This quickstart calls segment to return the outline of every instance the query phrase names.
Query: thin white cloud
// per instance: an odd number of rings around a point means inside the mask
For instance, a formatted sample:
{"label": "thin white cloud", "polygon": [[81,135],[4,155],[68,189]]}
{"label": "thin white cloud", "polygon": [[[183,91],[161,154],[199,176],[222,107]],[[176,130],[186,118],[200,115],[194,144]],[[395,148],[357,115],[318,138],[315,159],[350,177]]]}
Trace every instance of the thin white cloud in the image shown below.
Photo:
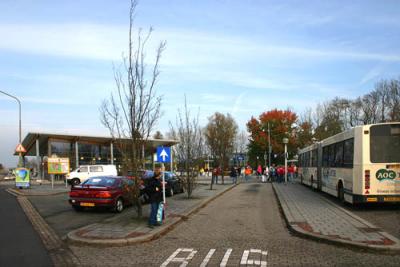
{"label": "thin white cloud", "polygon": [[362,85],[382,75],[384,71],[384,65],[382,64],[378,64],[373,67],[362,77],[360,83],[358,84]]}
{"label": "thin white cloud", "polygon": [[236,97],[234,105],[231,112],[233,115],[234,116],[238,113],[242,105],[244,97],[247,95],[247,91],[243,92],[238,96]]}
{"label": "thin white cloud", "polygon": [[113,60],[119,58],[124,47],[124,39],[120,37],[126,36],[120,27],[112,27],[105,25],[81,24],[31,24],[4,24],[0,26],[0,34],[2,37],[2,42],[0,42],[0,49],[10,50],[12,51],[36,54],[43,54],[55,56],[75,57],[108,60]]}
{"label": "thin white cloud", "polygon": [[[191,65],[229,64],[233,62],[270,59],[291,60],[295,58],[305,60],[317,59],[330,60],[367,60],[392,61],[396,62],[400,61],[400,55],[396,54],[379,53],[345,50],[335,47],[291,46],[273,43],[269,40],[245,39],[234,36],[215,35],[202,32],[198,32],[175,29],[158,29],[154,33],[150,47],[154,48],[159,40],[167,40],[168,44],[162,63],[166,65],[184,66]],[[41,24],[37,25],[17,24],[2,24],[0,28],[2,39],[0,43],[0,49],[4,50],[27,53],[106,60],[120,60],[122,51],[126,51],[127,42],[127,31],[126,26],[89,24],[55,24],[51,25]],[[151,58],[151,48],[148,56]]]}

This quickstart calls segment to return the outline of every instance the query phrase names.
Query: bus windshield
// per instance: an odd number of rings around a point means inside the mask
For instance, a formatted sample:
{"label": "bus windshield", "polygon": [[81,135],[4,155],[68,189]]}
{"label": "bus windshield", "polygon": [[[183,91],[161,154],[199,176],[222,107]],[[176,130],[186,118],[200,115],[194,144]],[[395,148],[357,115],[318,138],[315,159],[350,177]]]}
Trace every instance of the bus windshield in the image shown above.
{"label": "bus windshield", "polygon": [[386,125],[381,125],[371,126],[370,131],[370,159],[372,163],[400,163],[400,124],[388,124]]}

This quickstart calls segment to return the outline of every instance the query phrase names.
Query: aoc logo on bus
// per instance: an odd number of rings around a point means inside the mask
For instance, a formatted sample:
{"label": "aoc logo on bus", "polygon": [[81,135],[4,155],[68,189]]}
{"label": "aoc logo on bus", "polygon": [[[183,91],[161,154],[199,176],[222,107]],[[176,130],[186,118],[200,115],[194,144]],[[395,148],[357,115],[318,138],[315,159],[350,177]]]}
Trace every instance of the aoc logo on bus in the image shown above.
{"label": "aoc logo on bus", "polygon": [[396,173],[395,171],[383,169],[379,169],[376,174],[376,178],[380,181],[385,180],[393,180],[395,179],[397,174]]}

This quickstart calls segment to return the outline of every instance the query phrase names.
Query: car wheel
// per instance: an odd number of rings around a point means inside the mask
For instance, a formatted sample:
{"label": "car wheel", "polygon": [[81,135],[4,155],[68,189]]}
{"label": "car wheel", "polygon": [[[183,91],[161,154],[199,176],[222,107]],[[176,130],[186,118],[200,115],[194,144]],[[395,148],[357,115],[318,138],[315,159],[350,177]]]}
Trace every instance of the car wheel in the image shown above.
{"label": "car wheel", "polygon": [[115,212],[120,213],[123,211],[124,207],[123,200],[122,198],[118,198],[115,205],[114,210]]}
{"label": "car wheel", "polygon": [[79,212],[83,211],[84,208],[80,206],[74,205],[72,206],[75,211]]}
{"label": "car wheel", "polygon": [[166,187],[166,196],[169,197],[173,196],[174,192],[173,193],[173,188],[171,187],[167,189]]}
{"label": "car wheel", "polygon": [[345,202],[344,195],[344,190],[342,182],[339,182],[338,187],[338,198],[341,203],[344,203]]}
{"label": "car wheel", "polygon": [[79,185],[80,183],[80,179],[76,178],[75,178],[71,180],[72,185]]}

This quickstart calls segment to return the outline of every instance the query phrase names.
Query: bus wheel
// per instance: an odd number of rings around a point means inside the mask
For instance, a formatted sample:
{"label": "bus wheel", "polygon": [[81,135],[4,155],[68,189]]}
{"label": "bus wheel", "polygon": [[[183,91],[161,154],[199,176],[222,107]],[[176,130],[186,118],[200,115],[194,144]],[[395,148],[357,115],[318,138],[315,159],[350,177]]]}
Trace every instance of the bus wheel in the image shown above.
{"label": "bus wheel", "polygon": [[340,181],[338,185],[338,198],[340,202],[344,203],[344,192],[343,183]]}

